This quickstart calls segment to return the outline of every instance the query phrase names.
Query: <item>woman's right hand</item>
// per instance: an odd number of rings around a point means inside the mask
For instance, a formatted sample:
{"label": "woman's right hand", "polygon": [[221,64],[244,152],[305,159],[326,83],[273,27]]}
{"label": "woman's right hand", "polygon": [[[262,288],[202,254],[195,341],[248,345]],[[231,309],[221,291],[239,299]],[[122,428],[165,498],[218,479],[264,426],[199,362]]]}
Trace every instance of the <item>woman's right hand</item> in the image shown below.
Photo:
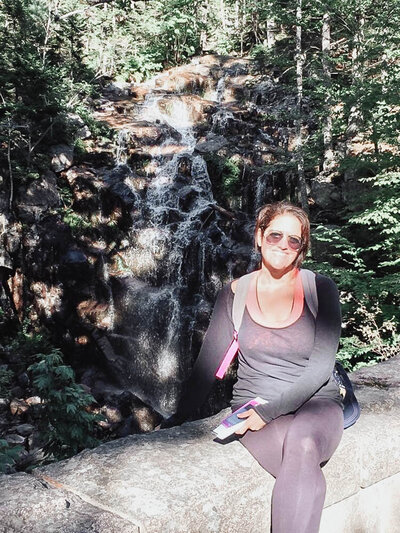
{"label": "woman's right hand", "polygon": [[238,418],[245,419],[245,424],[239,429],[235,433],[239,435],[243,435],[247,430],[257,431],[263,428],[267,424],[258,414],[254,409],[250,409],[246,411],[238,414]]}

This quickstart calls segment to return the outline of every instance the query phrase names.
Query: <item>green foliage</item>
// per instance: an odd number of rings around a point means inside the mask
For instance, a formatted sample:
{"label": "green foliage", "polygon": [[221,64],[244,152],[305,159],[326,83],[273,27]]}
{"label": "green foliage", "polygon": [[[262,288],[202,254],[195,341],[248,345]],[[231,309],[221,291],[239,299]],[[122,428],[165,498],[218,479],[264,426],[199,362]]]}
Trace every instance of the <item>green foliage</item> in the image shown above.
{"label": "green foliage", "polygon": [[222,185],[224,193],[228,198],[240,193],[240,174],[241,176],[240,168],[236,161],[231,158],[225,160],[222,170]]}
{"label": "green foliage", "polygon": [[218,202],[229,207],[233,203],[237,200],[241,193],[241,182],[242,178],[241,173],[241,169],[236,159],[232,158],[226,158],[213,154],[207,154],[205,157],[207,164],[208,170],[213,187],[213,192]]}
{"label": "green foliage", "polygon": [[3,397],[8,397],[9,393],[9,387],[13,377],[14,373],[9,369],[0,366],[0,397],[5,398]]}
{"label": "green foliage", "polygon": [[356,199],[357,207],[360,208],[360,204],[369,206],[350,217],[349,223],[358,228],[366,228],[367,232],[363,233],[366,244],[363,249],[363,254],[366,262],[374,261],[374,266],[378,274],[393,273],[397,272],[400,264],[400,172],[384,171],[371,178],[361,179],[361,182],[370,186],[363,196]]}
{"label": "green foliage", "polygon": [[250,57],[256,61],[257,69],[261,72],[265,71],[266,68],[270,65],[273,60],[274,50],[265,46],[261,44],[257,44],[257,45],[253,47],[250,53]]}
{"label": "green foliage", "polygon": [[77,213],[71,208],[67,208],[64,212],[63,221],[70,227],[73,234],[75,235],[79,235],[86,230],[91,228],[92,224],[88,221],[87,221],[85,217]]}
{"label": "green foliage", "polygon": [[0,439],[0,473],[6,473],[9,466],[13,465],[18,457],[20,452],[24,449],[19,445],[11,446],[5,439]]}
{"label": "green foliage", "polygon": [[344,215],[344,222],[341,226],[331,227],[318,226],[313,232],[313,257],[318,261],[312,266],[317,270],[331,276],[337,283],[341,293],[343,317],[343,336],[338,357],[349,366],[355,367],[389,358],[400,352],[399,324],[400,320],[400,277],[398,269],[400,258],[400,208],[399,191],[400,181],[398,172],[382,172],[375,177],[359,180],[370,187],[363,194],[355,195],[348,211]]}
{"label": "green foliage", "polygon": [[85,156],[87,154],[87,150],[85,144],[83,140],[79,138],[77,138],[74,143],[74,155],[78,160]]}
{"label": "green foliage", "polygon": [[83,449],[95,446],[99,442],[94,436],[96,422],[99,420],[99,416],[89,412],[88,409],[94,401],[93,397],[85,392],[75,381],[73,369],[64,364],[61,352],[57,349],[53,349],[49,354],[38,354],[39,361],[30,366],[28,370],[32,372],[34,390],[42,399],[42,404],[38,406],[38,412],[41,437],[45,443],[44,452],[49,459],[60,459],[68,457],[77,453]]}
{"label": "green foliage", "polygon": [[21,326],[13,337],[9,339],[5,339],[5,345],[10,353],[14,355],[13,359],[17,361],[15,364],[15,372],[21,372],[25,370],[27,365],[31,364],[34,360],[37,353],[48,353],[52,350],[52,345],[50,341],[49,336],[46,330],[36,330],[31,321],[27,317],[23,321]]}

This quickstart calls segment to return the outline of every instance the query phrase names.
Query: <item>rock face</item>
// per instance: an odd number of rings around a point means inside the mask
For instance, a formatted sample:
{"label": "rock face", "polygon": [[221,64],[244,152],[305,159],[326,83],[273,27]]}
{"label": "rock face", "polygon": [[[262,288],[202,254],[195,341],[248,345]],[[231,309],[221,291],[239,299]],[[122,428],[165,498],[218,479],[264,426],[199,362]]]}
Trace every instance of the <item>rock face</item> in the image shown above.
{"label": "rock face", "polygon": [[[109,529],[95,529],[110,532],[125,531],[153,533],[167,532],[174,533],[237,533],[245,531],[269,532],[270,516],[270,498],[274,480],[236,440],[223,444],[214,440],[211,432],[227,411],[213,417],[141,436],[132,436],[103,445],[94,450],[84,452],[69,460],[34,470],[35,478],[21,474],[0,477],[0,531],[36,532],[39,523],[44,531],[90,531],[84,527],[100,527],[100,516]],[[356,424],[345,431],[342,441],[332,459],[323,467],[327,482],[327,494],[321,524],[321,533],[353,533],[357,531],[398,531],[399,515],[396,494],[400,488],[400,357],[356,372],[352,376],[362,409],[362,416]],[[391,385],[386,389],[381,384]]]}
{"label": "rock face", "polygon": [[[77,377],[102,405],[118,407],[125,394],[135,400],[124,415],[130,421],[141,403],[147,404],[151,421],[175,411],[177,399],[197,355],[217,293],[226,282],[255,268],[259,260],[252,248],[252,226],[256,209],[266,202],[296,196],[296,181],[284,165],[294,157],[294,127],[284,118],[297,102],[271,75],[259,73],[250,59],[211,55],[194,59],[189,65],[173,68],[142,84],[110,84],[96,104],[96,118],[114,130],[114,140],[90,139],[78,143],[81,149],[74,159],[73,147],[56,144],[50,150],[52,170],[29,183],[15,195],[19,220],[0,237],[0,264],[5,268],[18,320],[43,321],[66,354],[71,354]],[[316,190],[316,206],[327,211],[336,204],[337,186],[325,180]],[[201,415],[207,416],[226,405],[232,381],[220,384],[218,394],[213,394]],[[78,115],[67,116],[76,137],[83,139],[90,134]],[[116,429],[112,436],[138,426],[132,423]],[[311,132],[315,125],[311,110],[307,126]],[[0,192],[0,206],[7,206],[7,197]],[[149,427],[147,420],[139,430]]]}
{"label": "rock face", "polygon": [[61,199],[57,187],[56,175],[52,171],[47,171],[41,178],[32,182],[26,187],[21,187],[17,199],[17,206],[19,218],[24,221],[33,221],[37,219],[47,211],[52,208],[57,207],[61,204]]}

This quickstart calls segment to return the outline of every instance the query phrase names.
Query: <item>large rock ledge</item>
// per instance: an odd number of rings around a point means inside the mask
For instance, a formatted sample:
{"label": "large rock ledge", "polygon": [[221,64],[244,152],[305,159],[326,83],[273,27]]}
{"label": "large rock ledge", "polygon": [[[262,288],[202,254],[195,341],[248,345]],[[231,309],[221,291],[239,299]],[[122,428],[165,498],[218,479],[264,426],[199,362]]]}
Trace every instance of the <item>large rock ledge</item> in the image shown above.
{"label": "large rock ledge", "polygon": [[[211,429],[218,424],[223,412],[211,418],[185,424],[181,427],[121,439],[84,452],[71,459],[33,471],[35,475],[21,474],[0,477],[0,533],[38,533],[57,532],[80,533],[90,532],[113,533],[229,533],[243,532],[267,533],[270,526],[270,497],[274,481],[236,440],[223,445],[213,440]],[[341,444],[331,461],[324,468],[327,481],[327,493],[320,533],[400,532],[400,511],[396,496],[400,491],[400,356],[390,360],[355,372],[352,376],[363,411],[359,423],[345,431]]]}

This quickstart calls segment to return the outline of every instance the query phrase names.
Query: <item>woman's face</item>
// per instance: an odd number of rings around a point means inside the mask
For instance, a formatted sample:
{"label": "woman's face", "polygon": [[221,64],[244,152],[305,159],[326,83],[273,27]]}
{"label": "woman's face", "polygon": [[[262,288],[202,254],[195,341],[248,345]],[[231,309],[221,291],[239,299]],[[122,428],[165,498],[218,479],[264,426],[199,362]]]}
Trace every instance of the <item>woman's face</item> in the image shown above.
{"label": "woman's face", "polygon": [[257,235],[257,243],[261,250],[263,265],[273,271],[279,271],[290,270],[298,255],[301,249],[295,250],[296,244],[302,238],[302,231],[301,224],[298,218],[291,214],[284,214],[274,217],[269,225],[265,230],[263,234],[260,228]]}

